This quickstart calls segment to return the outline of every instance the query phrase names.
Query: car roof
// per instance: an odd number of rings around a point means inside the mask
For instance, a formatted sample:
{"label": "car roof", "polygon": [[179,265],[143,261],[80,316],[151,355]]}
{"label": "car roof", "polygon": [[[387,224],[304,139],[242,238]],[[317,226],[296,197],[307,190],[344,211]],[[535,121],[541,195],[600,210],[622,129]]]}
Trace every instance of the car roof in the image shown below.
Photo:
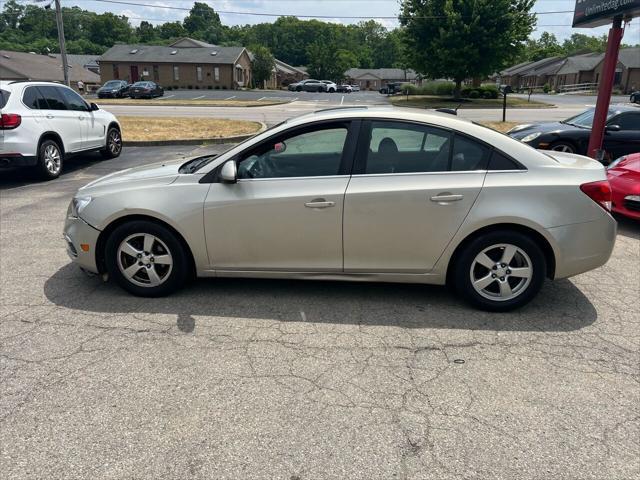
{"label": "car roof", "polygon": [[40,85],[47,85],[62,86],[67,87],[63,83],[47,81],[34,81],[12,80],[0,80],[0,87],[7,89],[17,86]]}

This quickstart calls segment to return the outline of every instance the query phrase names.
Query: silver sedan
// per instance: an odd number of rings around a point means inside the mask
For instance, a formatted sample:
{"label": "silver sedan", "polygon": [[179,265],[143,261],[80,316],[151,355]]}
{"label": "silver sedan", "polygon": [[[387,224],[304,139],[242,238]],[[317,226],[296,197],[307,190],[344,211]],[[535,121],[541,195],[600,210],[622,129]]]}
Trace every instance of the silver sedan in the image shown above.
{"label": "silver sedan", "polygon": [[183,286],[191,276],[282,278],[446,284],[453,286],[461,297],[479,308],[501,312],[524,305],[538,293],[545,279],[565,278],[599,267],[607,261],[615,243],[616,223],[609,213],[611,194],[603,166],[587,157],[557,152],[543,153],[499,133],[452,116],[394,109],[343,108],[323,111],[293,119],[264,132],[222,154],[129,169],[99,179],[80,189],[69,206],[64,232],[69,257],[87,271],[104,274],[137,296],[164,296]]}

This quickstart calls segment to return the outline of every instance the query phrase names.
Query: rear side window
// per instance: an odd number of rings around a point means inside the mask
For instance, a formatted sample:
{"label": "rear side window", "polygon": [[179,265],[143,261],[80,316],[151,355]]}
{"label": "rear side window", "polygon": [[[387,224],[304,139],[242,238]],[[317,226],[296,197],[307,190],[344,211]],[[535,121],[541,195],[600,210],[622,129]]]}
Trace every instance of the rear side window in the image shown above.
{"label": "rear side window", "polygon": [[621,130],[640,130],[640,113],[633,113],[624,113],[620,115],[615,119],[612,120],[608,123],[619,125]]}
{"label": "rear side window", "polygon": [[31,87],[27,87],[24,92],[22,101],[28,108],[33,109],[47,109],[49,108],[44,98],[37,87],[33,86]]}
{"label": "rear side window", "polygon": [[67,106],[64,99],[60,93],[59,88],[51,86],[39,86],[38,89],[41,93],[45,100],[49,110],[67,110]]}
{"label": "rear side window", "polygon": [[492,151],[486,146],[480,143],[456,134],[454,142],[451,164],[451,171],[463,171],[486,170],[489,160]]}
{"label": "rear side window", "polygon": [[497,151],[494,151],[491,157],[488,170],[524,170],[521,166],[514,161],[507,157],[503,154]]}
{"label": "rear side window", "polygon": [[5,107],[8,101],[10,94],[8,91],[0,89],[0,109]]}

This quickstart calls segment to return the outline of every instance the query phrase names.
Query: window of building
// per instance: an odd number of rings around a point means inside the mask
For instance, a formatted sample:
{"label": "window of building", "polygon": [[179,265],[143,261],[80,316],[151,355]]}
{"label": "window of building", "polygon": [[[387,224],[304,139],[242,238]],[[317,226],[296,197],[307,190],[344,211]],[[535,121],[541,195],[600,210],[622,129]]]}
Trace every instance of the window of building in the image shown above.
{"label": "window of building", "polygon": [[118,64],[114,64],[112,65],[113,71],[113,78],[115,79],[120,79],[119,72]]}
{"label": "window of building", "polygon": [[159,82],[159,66],[157,65],[153,65],[153,79],[155,82]]}
{"label": "window of building", "polygon": [[179,66],[175,65],[173,67],[173,79],[176,81],[180,80],[179,79]]}
{"label": "window of building", "polygon": [[214,78],[217,83],[220,79],[220,74],[219,67],[214,67]]}
{"label": "window of building", "polygon": [[203,80],[202,67],[203,66],[196,66],[196,73],[197,81],[201,82]]}

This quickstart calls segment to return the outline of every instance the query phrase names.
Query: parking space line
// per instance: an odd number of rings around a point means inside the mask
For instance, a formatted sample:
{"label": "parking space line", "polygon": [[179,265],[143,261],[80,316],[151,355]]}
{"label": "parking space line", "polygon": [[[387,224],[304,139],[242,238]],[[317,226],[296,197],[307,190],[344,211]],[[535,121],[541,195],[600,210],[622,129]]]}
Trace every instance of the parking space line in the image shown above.
{"label": "parking space line", "polygon": [[230,100],[236,98],[236,96],[234,95],[232,96],[231,96],[227,98],[224,99],[226,100]]}
{"label": "parking space line", "polygon": [[195,100],[196,99],[200,99],[205,97],[205,95],[202,95],[200,96],[192,98]]}
{"label": "parking space line", "polygon": [[168,99],[176,96],[174,95],[170,95],[161,97],[160,96],[160,100]]}
{"label": "parking space line", "polygon": [[341,98],[340,106],[341,105],[343,105],[344,99],[344,94]]}
{"label": "parking space line", "polygon": [[267,98],[268,97],[264,97],[264,96],[260,98],[259,97],[258,101],[261,101]]}

